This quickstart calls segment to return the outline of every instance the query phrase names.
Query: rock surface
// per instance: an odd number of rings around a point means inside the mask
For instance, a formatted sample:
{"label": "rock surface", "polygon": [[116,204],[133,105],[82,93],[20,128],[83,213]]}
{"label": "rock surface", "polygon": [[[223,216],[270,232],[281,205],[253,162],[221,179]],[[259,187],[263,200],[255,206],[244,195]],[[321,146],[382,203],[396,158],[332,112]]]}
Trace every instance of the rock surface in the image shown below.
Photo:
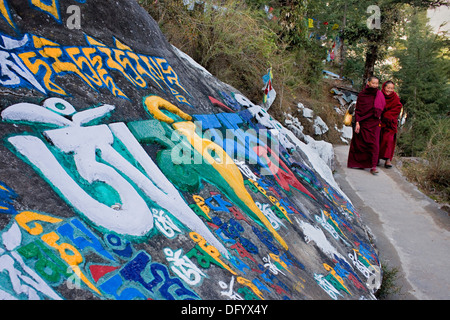
{"label": "rock surface", "polygon": [[243,96],[239,90],[219,81],[167,42],[153,19],[134,1],[28,1],[9,0],[0,3],[0,69],[0,271],[0,299],[225,299],[239,300],[314,299],[372,299],[381,279],[377,254],[357,213],[335,182],[330,169],[317,153],[274,119],[263,109]]}

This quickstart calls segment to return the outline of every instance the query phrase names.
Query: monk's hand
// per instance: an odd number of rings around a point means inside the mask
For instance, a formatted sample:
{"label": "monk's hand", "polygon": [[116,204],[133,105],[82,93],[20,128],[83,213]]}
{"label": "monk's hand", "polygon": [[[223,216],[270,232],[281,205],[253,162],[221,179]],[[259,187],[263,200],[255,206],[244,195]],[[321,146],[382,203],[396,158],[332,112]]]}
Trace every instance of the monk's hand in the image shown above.
{"label": "monk's hand", "polygon": [[360,126],[359,122],[356,122],[355,129],[355,133],[357,133],[357,135],[360,131]]}

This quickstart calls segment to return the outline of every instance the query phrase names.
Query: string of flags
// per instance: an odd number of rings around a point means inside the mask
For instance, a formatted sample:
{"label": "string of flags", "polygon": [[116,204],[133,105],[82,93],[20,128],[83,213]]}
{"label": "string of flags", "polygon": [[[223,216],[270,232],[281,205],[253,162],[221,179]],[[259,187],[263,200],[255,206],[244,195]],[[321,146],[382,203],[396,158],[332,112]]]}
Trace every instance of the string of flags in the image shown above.
{"label": "string of flags", "polygon": [[275,20],[278,18],[273,14],[274,8],[272,7],[270,7],[266,5],[264,6],[264,10],[267,15],[267,19],[270,20]]}
{"label": "string of flags", "polygon": [[[308,18],[308,28],[313,28],[315,27],[315,23],[313,22],[317,21],[317,28],[321,27],[320,26],[320,21],[317,20],[313,18]],[[331,29],[334,30],[338,30],[339,28],[339,24],[335,23],[334,22]],[[329,24],[330,23],[326,21],[322,23],[324,24],[322,25],[328,26]]]}
{"label": "string of flags", "polygon": [[[309,34],[309,39],[314,38],[321,41],[325,41],[328,40],[328,34],[334,38],[332,42],[331,47],[327,53],[327,61],[329,62],[335,59],[336,55],[334,50],[339,47],[340,38],[338,34],[332,31],[339,31],[339,24],[337,23],[332,24],[327,21],[322,22],[313,18],[308,18],[308,29],[312,29]],[[330,31],[330,25],[331,27],[331,34],[327,33]]]}
{"label": "string of flags", "polygon": [[[328,40],[328,37],[331,36],[334,38],[330,48],[327,53],[327,61],[329,62],[335,59],[335,49],[339,47],[339,36],[335,33],[339,32],[340,25],[337,23],[333,23],[326,21],[321,21],[317,19],[313,18],[308,18],[306,23],[308,29],[311,29],[308,36],[309,39],[315,38],[317,40],[324,41]],[[276,20],[277,18],[274,14],[274,8],[267,5],[265,5],[264,10],[269,20]],[[330,28],[331,30],[331,34],[329,34]]]}
{"label": "string of flags", "polygon": [[337,36],[333,42],[331,47],[332,48],[328,50],[327,59],[328,63],[329,62],[335,59],[336,55],[335,50],[340,47],[340,43],[341,39]]}
{"label": "string of flags", "polygon": [[266,110],[268,110],[272,104],[276,97],[276,92],[273,87],[272,85],[272,81],[273,77],[272,68],[267,69],[267,74],[265,74],[262,78],[264,83],[264,87],[261,89],[264,91],[263,98],[263,105]]}

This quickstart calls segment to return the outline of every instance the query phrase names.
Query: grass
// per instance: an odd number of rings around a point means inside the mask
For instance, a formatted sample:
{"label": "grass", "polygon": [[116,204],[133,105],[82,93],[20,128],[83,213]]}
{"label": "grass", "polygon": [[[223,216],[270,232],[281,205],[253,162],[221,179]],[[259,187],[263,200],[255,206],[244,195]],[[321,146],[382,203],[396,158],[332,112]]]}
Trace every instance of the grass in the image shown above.
{"label": "grass", "polygon": [[425,141],[423,147],[421,147],[422,151],[418,153],[418,157],[410,158],[402,158],[402,172],[407,179],[413,183],[424,193],[434,200],[447,206],[450,204],[450,118],[442,118],[444,119],[434,120],[429,122],[429,131],[431,132]]}
{"label": "grass", "polygon": [[382,272],[383,276],[381,285],[379,290],[375,294],[376,298],[380,300],[384,300],[388,299],[391,295],[400,293],[401,289],[396,283],[398,279],[398,275],[399,271],[398,268],[391,268],[382,262]]}

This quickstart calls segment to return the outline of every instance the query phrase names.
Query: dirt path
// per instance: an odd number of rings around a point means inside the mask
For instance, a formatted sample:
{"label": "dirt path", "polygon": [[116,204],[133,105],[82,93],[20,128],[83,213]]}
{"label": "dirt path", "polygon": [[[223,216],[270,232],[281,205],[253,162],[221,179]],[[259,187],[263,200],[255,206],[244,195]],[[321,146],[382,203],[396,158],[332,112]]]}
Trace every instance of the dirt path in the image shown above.
{"label": "dirt path", "polygon": [[441,210],[437,204],[423,194],[413,185],[406,180],[395,167],[388,169],[379,166],[379,174],[375,177],[366,170],[347,168],[348,146],[335,146],[336,164],[335,180],[350,199],[374,237],[375,245],[378,249],[381,262],[391,269],[397,268],[399,270],[395,284],[399,288],[400,292],[390,295],[388,299],[418,299],[423,300],[450,299],[450,218],[447,212]]}

